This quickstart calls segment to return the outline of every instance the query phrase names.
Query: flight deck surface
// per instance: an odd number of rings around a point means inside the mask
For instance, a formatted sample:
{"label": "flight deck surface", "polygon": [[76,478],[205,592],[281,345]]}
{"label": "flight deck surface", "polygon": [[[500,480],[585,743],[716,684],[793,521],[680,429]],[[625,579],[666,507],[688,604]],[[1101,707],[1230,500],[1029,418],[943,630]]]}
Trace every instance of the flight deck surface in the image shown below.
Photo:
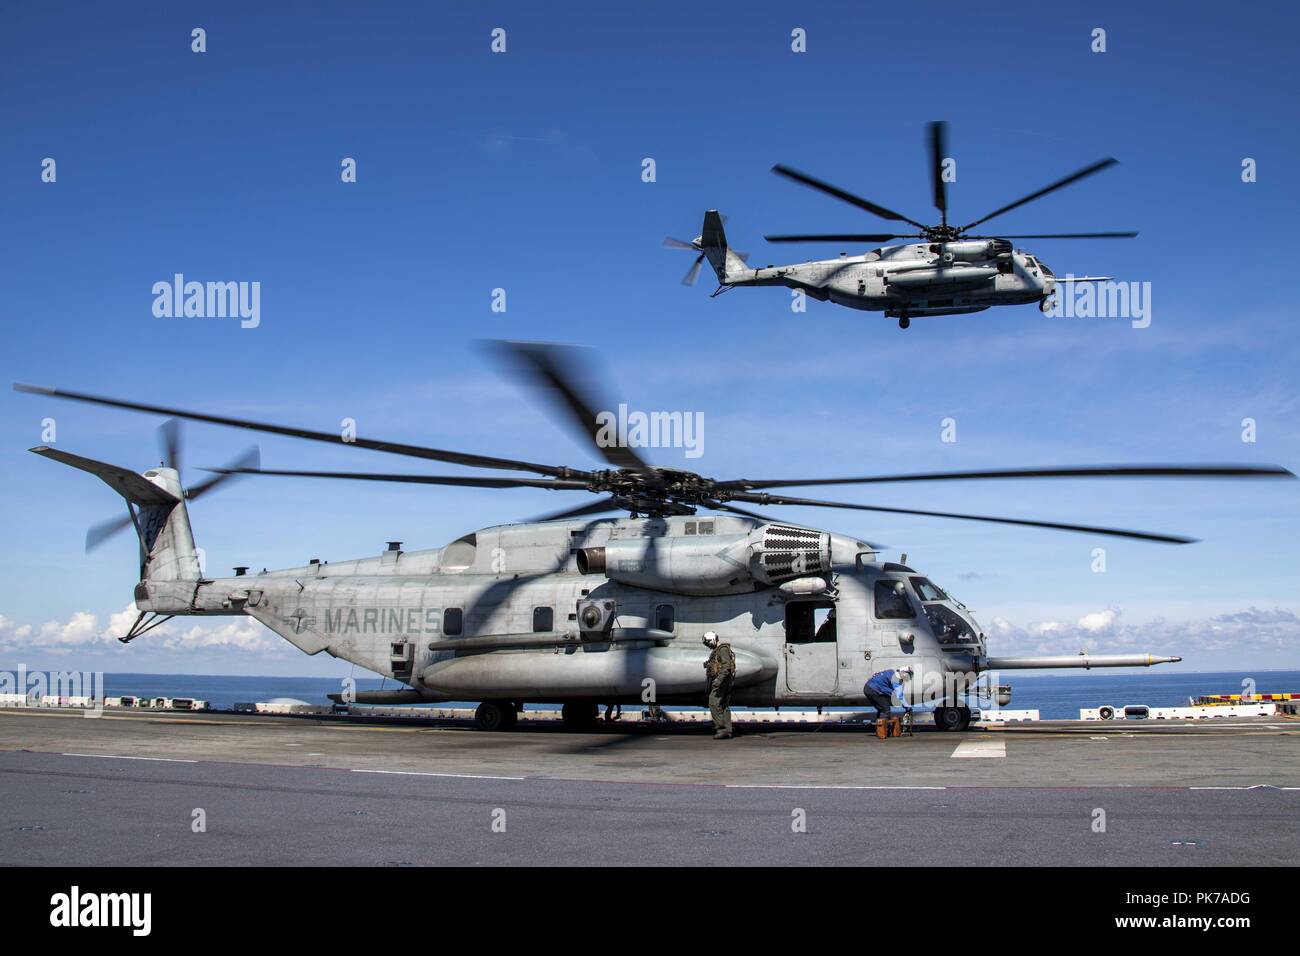
{"label": "flight deck surface", "polygon": [[881,863],[881,857],[921,866],[994,864],[1295,865],[1300,855],[1300,721],[1280,717],[1188,722],[1041,722],[951,734],[921,728],[914,736],[881,741],[860,728],[756,729],[725,742],[698,728],[603,727],[587,734],[542,725],[493,734],[462,726],[223,714],[109,713],[92,720],[74,712],[0,711],[0,863],[14,864],[546,864]]}

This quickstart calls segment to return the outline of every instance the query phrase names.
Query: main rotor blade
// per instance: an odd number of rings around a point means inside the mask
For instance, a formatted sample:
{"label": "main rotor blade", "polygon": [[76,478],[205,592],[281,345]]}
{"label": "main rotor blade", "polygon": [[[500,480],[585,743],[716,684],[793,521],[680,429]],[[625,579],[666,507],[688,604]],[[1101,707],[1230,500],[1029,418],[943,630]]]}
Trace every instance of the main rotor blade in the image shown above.
{"label": "main rotor blade", "polygon": [[561,511],[533,517],[526,520],[533,522],[551,521],[597,514],[617,512],[626,509],[616,499],[607,498],[577,507]]}
{"label": "main rotor blade", "polygon": [[73,391],[33,385],[14,384],[16,391],[208,423],[333,444],[341,444],[364,449],[476,467],[533,472],[555,476],[586,476],[586,472],[567,468],[496,457],[464,453],[422,446],[357,437],[346,441],[340,433],[323,432],[289,426],[285,426],[104,397]]}
{"label": "main rotor blade", "polygon": [[769,242],[776,243],[809,242],[864,242],[868,243],[885,242],[895,239],[906,238],[920,238],[919,234],[798,234],[789,235],[765,235],[764,239]]}
{"label": "main rotor blade", "polygon": [[1296,478],[1292,472],[1279,466],[1223,465],[1118,465],[1047,468],[999,469],[976,471],[942,472],[836,478],[785,480],[740,480],[717,482],[714,487],[725,490],[734,488],[748,490],[782,487],[828,485],[891,483],[930,481],[1049,478]]}
{"label": "main rotor blade", "polygon": [[131,516],[128,514],[121,517],[107,520],[92,526],[87,531],[85,542],[85,549],[86,553],[93,551],[110,538],[131,525],[132,521]]}
{"label": "main rotor blade", "polygon": [[1111,156],[1081,169],[1063,178],[1019,199],[984,216],[963,227],[960,232],[964,233],[968,230],[997,216],[1028,203],[1116,164],[1118,161]]}
{"label": "main rotor blade", "polygon": [[730,494],[731,499],[765,505],[796,505],[845,509],[919,516],[935,517],[1076,532],[1166,543],[1185,544],[1194,542],[1198,539],[1183,536],[1072,524],[1022,519],[896,508],[761,494]]}
{"label": "main rotor blade", "polygon": [[231,467],[205,470],[214,472],[221,476],[248,475],[300,477],[457,486],[487,488],[520,488],[525,487],[558,490],[588,490],[586,482],[571,480],[520,478],[500,478],[488,476],[453,476],[335,471],[289,470],[263,469],[256,467]]}
{"label": "main rotor blade", "polygon": [[579,353],[588,359],[586,377],[590,380],[601,364],[595,352],[567,346],[509,341],[494,341],[488,345],[509,360],[522,365],[522,371],[537,384],[545,387],[598,454],[614,467],[632,469],[651,477],[657,476],[652,468],[632,449],[619,444],[606,444],[599,439],[601,432],[593,402],[581,392],[577,383],[581,376],[572,359]]}
{"label": "main rotor blade", "polygon": [[205,480],[192,487],[186,489],[186,497],[190,500],[194,500],[232,478],[248,473],[255,472],[260,465],[260,452],[257,446],[253,446],[245,451],[226,468],[221,470],[213,477]]}
{"label": "main rotor blade", "polygon": [[776,164],[771,170],[777,174],[817,190],[888,220],[906,222],[924,231],[925,226],[901,214],[821,180],[782,164]]}
{"label": "main rotor blade", "polygon": [[947,124],[941,121],[928,123],[928,141],[934,206],[940,211],[943,225],[947,225],[947,184],[943,177],[942,163],[946,157]]}
{"label": "main rotor blade", "polygon": [[717,501],[705,501],[700,504],[708,509],[730,513],[765,522],[770,523],[784,523],[779,519]]}
{"label": "main rotor blade", "polygon": [[1005,234],[998,236],[991,236],[962,234],[962,239],[973,239],[977,240],[1002,238],[1007,239],[1047,239],[1070,238],[1134,238],[1138,236],[1138,231],[1114,231],[1112,232],[1058,233],[1054,234]]}
{"label": "main rotor blade", "polygon": [[170,418],[158,427],[158,434],[162,455],[163,464],[179,472],[181,468],[181,438],[180,434],[181,424],[177,418]]}
{"label": "main rotor blade", "polygon": [[[769,523],[788,524],[785,520],[768,516],[755,512],[739,508],[733,505],[715,501],[706,501],[701,503],[703,507],[714,510],[727,512]],[[864,542],[876,551],[884,551],[889,546],[873,542]]]}

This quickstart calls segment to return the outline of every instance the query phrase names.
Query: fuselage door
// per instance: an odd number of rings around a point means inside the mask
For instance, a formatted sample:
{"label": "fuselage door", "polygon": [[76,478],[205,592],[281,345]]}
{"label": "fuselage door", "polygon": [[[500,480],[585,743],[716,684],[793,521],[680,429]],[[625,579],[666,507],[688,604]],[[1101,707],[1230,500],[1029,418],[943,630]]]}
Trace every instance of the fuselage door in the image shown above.
{"label": "fuselage door", "polygon": [[837,627],[832,600],[815,601],[790,601],[785,606],[785,620],[786,640],[784,652],[787,690],[792,694],[829,696],[835,692],[838,674]]}

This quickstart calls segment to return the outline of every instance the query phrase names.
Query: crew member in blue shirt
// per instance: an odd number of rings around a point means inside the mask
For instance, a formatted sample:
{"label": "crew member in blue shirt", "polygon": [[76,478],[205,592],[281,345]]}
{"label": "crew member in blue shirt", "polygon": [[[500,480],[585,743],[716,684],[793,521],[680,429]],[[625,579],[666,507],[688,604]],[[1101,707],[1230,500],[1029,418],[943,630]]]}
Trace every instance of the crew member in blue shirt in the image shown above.
{"label": "crew member in blue shirt", "polygon": [[909,665],[898,669],[888,669],[875,674],[864,684],[864,693],[868,703],[878,711],[877,720],[887,720],[893,703],[892,698],[896,689],[901,690],[903,684],[912,677],[913,671]]}

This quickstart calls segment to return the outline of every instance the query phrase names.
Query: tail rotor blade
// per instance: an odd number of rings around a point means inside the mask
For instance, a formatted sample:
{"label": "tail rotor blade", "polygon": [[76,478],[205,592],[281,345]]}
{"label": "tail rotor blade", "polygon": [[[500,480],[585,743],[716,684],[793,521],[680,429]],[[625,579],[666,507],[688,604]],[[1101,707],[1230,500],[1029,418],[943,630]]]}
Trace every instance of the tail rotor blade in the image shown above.
{"label": "tail rotor blade", "polygon": [[109,539],[131,525],[132,520],[129,514],[124,516],[104,521],[90,527],[87,532],[85,542],[85,552],[89,553],[96,549]]}
{"label": "tail rotor blade", "polygon": [[226,469],[187,490],[186,496],[189,500],[193,500],[210,491],[230,479],[240,477],[249,470],[260,470],[260,449],[256,446],[252,446],[229,464]]}
{"label": "tail rotor blade", "polygon": [[169,418],[159,427],[157,432],[162,455],[162,461],[165,466],[179,471],[181,467],[181,421],[176,418]]}
{"label": "tail rotor blade", "polygon": [[674,238],[670,236],[663,239],[663,246],[666,248],[691,250],[696,252],[698,248],[694,243]]}
{"label": "tail rotor blade", "polygon": [[681,281],[684,286],[693,286],[697,280],[701,270],[702,263],[705,257],[701,253],[694,261],[692,265]]}

